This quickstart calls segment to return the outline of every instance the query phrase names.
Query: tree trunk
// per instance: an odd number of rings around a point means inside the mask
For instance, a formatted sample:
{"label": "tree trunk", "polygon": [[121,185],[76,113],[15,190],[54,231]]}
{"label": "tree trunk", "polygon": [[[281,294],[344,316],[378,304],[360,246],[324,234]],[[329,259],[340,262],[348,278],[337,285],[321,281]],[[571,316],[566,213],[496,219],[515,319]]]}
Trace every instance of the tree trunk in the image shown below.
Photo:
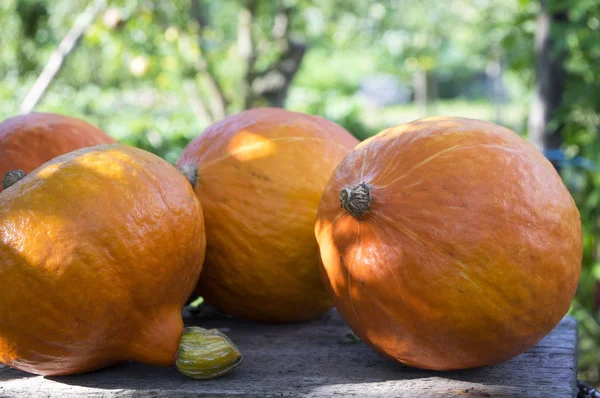
{"label": "tree trunk", "polygon": [[190,106],[195,115],[200,126],[205,126],[209,125],[214,122],[212,115],[210,114],[202,97],[198,91],[197,83],[193,80],[188,80],[183,82],[183,87],[187,95]]}
{"label": "tree trunk", "polygon": [[267,101],[268,106],[284,108],[288,92],[294,77],[299,69],[307,48],[306,44],[299,42],[295,42],[290,40],[287,44],[287,48],[276,62],[267,70],[257,75],[252,83],[252,90],[255,96],[260,97]]}
{"label": "tree trunk", "polygon": [[[295,75],[299,69],[307,47],[304,43],[293,41],[290,37],[290,19],[293,7],[280,7],[277,11],[272,29],[270,40],[279,48],[280,54],[276,60],[264,70],[257,70],[256,65],[260,55],[259,50],[262,46],[256,41],[260,38],[254,36],[253,28],[260,16],[259,12],[264,12],[264,7],[259,10],[259,6],[267,3],[262,3],[258,0],[244,0],[242,9],[238,17],[237,45],[239,54],[245,65],[245,73],[237,91],[241,95],[242,108],[247,109],[266,104],[273,107],[284,107],[289,88]],[[197,69],[203,81],[211,93],[208,103],[214,120],[218,120],[223,117],[226,111],[227,102],[223,91],[205,56],[201,55],[197,63]],[[190,14],[201,28],[209,23],[200,0],[192,0]],[[206,49],[202,46],[203,54]]]}
{"label": "tree trunk", "polygon": [[97,0],[87,7],[84,12],[77,17],[74,24],[66,35],[62,40],[57,48],[51,55],[47,63],[36,81],[26,96],[20,107],[20,113],[30,113],[41,100],[52,82],[60,70],[65,60],[68,56],[75,48],[80,39],[91,26],[96,18],[106,6],[106,0]]}
{"label": "tree trunk", "polygon": [[252,91],[252,84],[255,78],[255,65],[257,56],[256,51],[256,44],[252,30],[252,26],[257,12],[258,1],[254,0],[246,0],[245,5],[240,12],[238,19],[238,35],[237,39],[238,51],[240,55],[245,62],[246,66],[245,75],[240,88],[243,96],[243,105],[244,109],[248,109],[252,107],[254,102],[254,94]]}
{"label": "tree trunk", "polygon": [[[557,41],[552,37],[551,32],[553,26],[568,22],[568,16],[566,10],[556,11],[551,8],[552,0],[541,0],[541,11],[537,21],[535,40],[535,69],[536,73],[534,95],[530,110],[528,125],[530,139],[541,151],[555,150],[559,149],[563,141],[562,132],[562,125],[554,120],[557,110],[561,104],[565,86],[566,71],[564,66],[566,55],[564,48],[558,46]],[[558,162],[554,161],[554,166],[558,168]]]}
{"label": "tree trunk", "polygon": [[437,109],[438,87],[438,81],[436,75],[430,71],[425,71],[426,79],[426,103],[428,108],[427,112],[434,115],[437,113]]}
{"label": "tree trunk", "polygon": [[493,121],[500,124],[504,124],[504,107],[505,99],[503,81],[502,50],[499,43],[495,42],[490,53],[486,70],[486,84],[487,96],[489,100],[494,106],[494,112]]}
{"label": "tree trunk", "polygon": [[[210,109],[209,116],[212,123],[226,117],[228,102],[224,92],[205,55],[206,50],[202,36],[203,28],[208,25],[208,19],[200,0],[191,0],[190,15],[196,22],[199,29],[198,38],[201,51],[196,62],[197,78],[209,93],[205,95],[205,99],[199,93],[195,100],[203,102],[202,107],[205,110]],[[190,90],[192,86],[188,86],[185,90]],[[200,105],[197,101],[196,105]]]}
{"label": "tree trunk", "polygon": [[419,66],[413,73],[412,79],[413,81],[414,96],[414,100],[417,106],[418,110],[419,116],[422,117],[426,116],[428,112],[427,95],[428,88],[427,87],[427,72]]}
{"label": "tree trunk", "polygon": [[[277,12],[271,34],[270,40],[278,44],[281,52],[277,60],[272,63],[268,68],[259,72],[255,68],[257,56],[256,48],[246,52],[247,72],[245,78],[244,87],[247,89],[244,104],[246,108],[265,105],[284,108],[288,92],[294,78],[299,69],[307,48],[305,43],[292,40],[290,36],[290,20],[293,7],[282,7]],[[247,0],[250,21],[257,11],[257,4],[253,1]],[[247,40],[247,46],[256,47],[256,44],[250,35]],[[251,35],[250,28],[244,28],[240,31]],[[244,42],[242,37],[238,41]],[[244,23],[239,25],[243,27]]]}

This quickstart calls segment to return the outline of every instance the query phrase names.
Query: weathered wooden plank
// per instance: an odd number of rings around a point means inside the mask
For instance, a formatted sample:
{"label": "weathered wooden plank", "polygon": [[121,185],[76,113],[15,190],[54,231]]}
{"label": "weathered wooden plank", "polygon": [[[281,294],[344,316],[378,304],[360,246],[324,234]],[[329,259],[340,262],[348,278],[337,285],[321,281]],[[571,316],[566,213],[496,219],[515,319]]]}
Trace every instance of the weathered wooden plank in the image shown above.
{"label": "weathered wooden plank", "polygon": [[201,319],[188,319],[186,323],[219,328],[231,336],[245,356],[244,363],[229,376],[216,380],[201,382],[188,379],[181,375],[173,368],[160,368],[139,364],[127,363],[84,375],[55,378],[35,376],[9,368],[0,369],[0,397],[185,397],[331,397],[335,396],[382,397],[576,397],[576,321],[567,316],[555,330],[534,348],[505,364],[474,370],[442,373],[408,368],[379,356],[362,343],[346,344],[343,337],[349,329],[336,312],[332,311],[321,319],[310,323],[289,325],[260,325],[225,318]]}

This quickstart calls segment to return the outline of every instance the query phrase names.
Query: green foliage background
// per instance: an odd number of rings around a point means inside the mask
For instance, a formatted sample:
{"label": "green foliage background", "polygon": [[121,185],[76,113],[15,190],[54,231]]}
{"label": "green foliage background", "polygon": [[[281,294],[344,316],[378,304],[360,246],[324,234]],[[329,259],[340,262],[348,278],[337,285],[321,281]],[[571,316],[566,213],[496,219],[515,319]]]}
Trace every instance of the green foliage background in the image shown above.
{"label": "green foliage background", "polygon": [[[266,68],[278,57],[278,49],[269,38],[278,7],[292,8],[290,36],[307,44],[309,49],[293,82],[286,105],[289,109],[321,115],[341,124],[362,140],[384,128],[425,115],[413,103],[377,108],[366,103],[356,94],[364,78],[377,74],[390,74],[411,90],[415,71],[424,71],[437,79],[440,100],[430,102],[425,113],[483,118],[503,124],[525,135],[530,97],[535,74],[533,44],[536,18],[540,9],[539,0],[455,0],[448,2],[433,0],[282,0],[260,1],[253,27],[258,49],[257,69]],[[193,84],[204,99],[211,96],[206,76],[199,72],[198,59],[205,59],[206,68],[223,90],[229,115],[243,109],[243,101],[238,91],[246,70],[237,48],[238,15],[244,3],[240,0],[201,0],[206,21],[202,26],[189,15],[193,0],[114,0],[107,6],[119,22],[113,27],[108,14],[101,15],[84,36],[80,44],[70,56],[36,110],[74,115],[96,124],[122,142],[149,150],[174,163],[187,143],[209,124],[194,111],[186,85]],[[562,174],[580,209],[584,232],[584,261],[580,287],[571,312],[580,320],[580,377],[600,385],[600,240],[600,171],[576,167],[568,160],[580,155],[600,165],[600,0],[553,0],[553,7],[568,9],[569,23],[555,27],[551,34],[566,51],[568,79],[563,104],[554,121],[564,126],[566,163]],[[0,107],[0,120],[19,113],[19,106],[55,48],[90,1],[82,0],[5,0],[0,3]],[[489,97],[476,80],[487,73],[491,65],[501,65],[506,97],[501,102]]]}

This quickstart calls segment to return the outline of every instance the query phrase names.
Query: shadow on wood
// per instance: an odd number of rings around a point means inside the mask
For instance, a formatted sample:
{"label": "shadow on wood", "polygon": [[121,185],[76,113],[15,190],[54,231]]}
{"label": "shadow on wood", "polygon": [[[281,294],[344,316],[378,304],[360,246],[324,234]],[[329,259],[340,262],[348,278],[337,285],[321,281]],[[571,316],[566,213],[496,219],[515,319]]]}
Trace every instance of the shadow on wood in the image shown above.
{"label": "shadow on wood", "polygon": [[245,356],[244,363],[231,374],[223,378],[209,381],[195,381],[180,375],[174,367],[163,368],[131,363],[126,363],[84,375],[61,377],[37,377],[8,368],[0,369],[0,396],[13,397],[42,395],[46,396],[123,397],[127,396],[162,397],[206,396],[217,397],[241,396],[246,397],[292,396],[313,397],[346,396],[375,397],[429,397],[452,396],[491,397],[564,397],[575,396],[576,380],[576,325],[572,318],[566,317],[558,327],[537,346],[505,364],[474,370],[454,372],[434,372],[410,368],[381,357],[363,343],[349,344],[344,342],[344,335],[350,330],[336,312],[332,311],[321,319],[302,324],[280,325],[257,324],[223,317],[213,317],[209,319],[187,318],[186,323],[221,329],[233,339]]}

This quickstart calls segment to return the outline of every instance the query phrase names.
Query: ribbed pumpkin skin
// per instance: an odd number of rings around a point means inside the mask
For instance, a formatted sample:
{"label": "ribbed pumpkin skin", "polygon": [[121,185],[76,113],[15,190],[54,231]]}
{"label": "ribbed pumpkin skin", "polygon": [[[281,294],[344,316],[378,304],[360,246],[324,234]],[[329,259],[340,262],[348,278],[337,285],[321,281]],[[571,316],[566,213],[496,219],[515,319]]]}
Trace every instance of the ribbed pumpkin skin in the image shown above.
{"label": "ribbed pumpkin skin", "polygon": [[[316,229],[326,282],[337,308],[359,337],[380,353],[411,366],[439,370],[471,368],[503,362],[533,346],[555,327],[567,311],[578,284],[582,251],[580,218],[575,203],[552,165],[529,143],[508,129],[487,122],[458,118],[427,118],[386,130],[359,145],[340,163],[326,188],[319,206]],[[340,206],[340,190],[365,181],[372,189],[370,209],[357,219]]]}
{"label": "ribbed pumpkin skin", "polygon": [[[19,169],[29,173],[46,162],[56,157],[77,149],[103,144],[116,143],[114,139],[98,128],[82,120],[64,115],[44,113],[32,113],[24,115],[17,116],[4,120],[0,125],[0,181],[8,171]],[[3,188],[0,184],[0,193]]]}
{"label": "ribbed pumpkin skin", "polygon": [[160,365],[174,364],[183,325],[180,309],[195,287],[204,256],[205,239],[201,206],[188,182],[175,168],[156,156],[141,150],[116,144],[83,149],[59,157],[45,164],[0,194],[0,355],[0,361],[14,368],[42,375],[64,375],[90,371],[123,360],[133,360]]}
{"label": "ribbed pumpkin skin", "polygon": [[186,148],[177,166],[195,165],[198,176],[195,190],[202,204],[206,220],[207,242],[207,256],[200,279],[198,291],[208,302],[227,312],[248,319],[270,322],[300,321],[313,318],[331,309],[332,303],[320,277],[318,267],[318,250],[313,231],[317,208],[321,193],[338,162],[359,142],[340,126],[321,118],[279,109],[263,108],[246,111],[230,117],[208,128]]}

